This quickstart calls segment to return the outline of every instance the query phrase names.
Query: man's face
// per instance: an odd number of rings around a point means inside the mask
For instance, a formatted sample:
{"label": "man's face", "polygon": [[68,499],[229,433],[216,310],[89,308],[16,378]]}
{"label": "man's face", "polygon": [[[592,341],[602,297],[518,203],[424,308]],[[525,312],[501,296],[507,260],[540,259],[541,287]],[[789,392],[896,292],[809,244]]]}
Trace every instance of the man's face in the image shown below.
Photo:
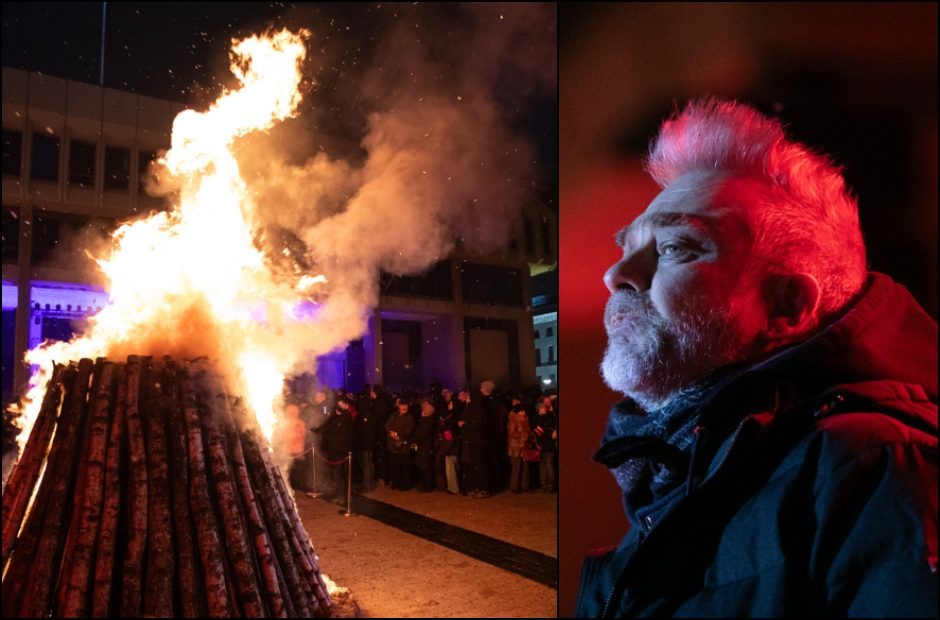
{"label": "man's face", "polygon": [[753,224],[742,207],[754,200],[758,190],[751,182],[725,179],[714,172],[689,172],[665,188],[638,219],[617,234],[617,242],[623,249],[623,257],[607,271],[604,278],[611,295],[604,315],[609,344],[601,367],[606,382],[650,411],[668,402],[678,390],[690,386],[717,368],[748,358],[755,339],[766,318],[753,256]]}

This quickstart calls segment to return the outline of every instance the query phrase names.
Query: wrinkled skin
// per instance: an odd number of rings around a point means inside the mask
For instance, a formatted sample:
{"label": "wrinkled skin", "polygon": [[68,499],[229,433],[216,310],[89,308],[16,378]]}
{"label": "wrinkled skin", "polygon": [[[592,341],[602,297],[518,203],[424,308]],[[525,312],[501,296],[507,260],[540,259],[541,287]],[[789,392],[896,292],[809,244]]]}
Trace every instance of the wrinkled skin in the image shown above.
{"label": "wrinkled skin", "polygon": [[759,190],[753,182],[728,178],[713,171],[693,171],[685,174],[666,187],[631,225],[618,233],[617,242],[623,249],[622,258],[608,269],[603,279],[611,294],[604,317],[609,342],[601,368],[607,384],[650,411],[666,404],[679,392],[722,366],[751,358],[765,348],[762,337],[767,324],[768,311],[761,294],[761,260],[753,254],[755,226],[745,206],[755,203]]}

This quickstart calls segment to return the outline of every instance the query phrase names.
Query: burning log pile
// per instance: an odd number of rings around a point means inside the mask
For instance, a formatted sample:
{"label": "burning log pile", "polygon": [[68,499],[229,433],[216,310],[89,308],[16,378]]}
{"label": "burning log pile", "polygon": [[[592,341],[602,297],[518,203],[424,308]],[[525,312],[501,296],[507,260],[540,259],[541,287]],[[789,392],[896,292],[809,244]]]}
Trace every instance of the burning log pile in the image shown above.
{"label": "burning log pile", "polygon": [[4,492],[2,502],[3,616],[53,616],[194,617],[242,616],[304,617],[328,615],[331,603],[314,552],[280,472],[273,461],[253,415],[226,393],[224,380],[206,359],[185,362],[132,356],[123,364],[102,359],[56,366],[29,440]]}

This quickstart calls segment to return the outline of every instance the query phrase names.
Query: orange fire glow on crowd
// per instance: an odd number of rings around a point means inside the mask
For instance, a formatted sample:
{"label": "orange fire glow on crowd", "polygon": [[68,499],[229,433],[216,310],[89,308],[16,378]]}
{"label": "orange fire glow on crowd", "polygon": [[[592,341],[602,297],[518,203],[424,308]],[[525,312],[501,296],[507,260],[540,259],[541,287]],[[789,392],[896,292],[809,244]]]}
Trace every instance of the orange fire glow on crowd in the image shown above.
{"label": "orange fire glow on crowd", "polygon": [[[173,125],[171,148],[156,165],[175,189],[171,209],[121,226],[114,234],[114,245],[105,256],[94,258],[107,280],[110,303],[90,321],[88,331],[69,342],[46,343],[28,352],[26,360],[40,369],[31,382],[21,420],[24,428],[18,439],[23,447],[34,423],[54,364],[102,356],[118,359],[127,354],[217,357],[231,379],[231,392],[244,396],[269,440],[275,421],[275,402],[282,390],[284,377],[301,353],[296,345],[300,331],[313,329],[294,318],[292,308],[326,286],[325,277],[306,274],[275,274],[254,242],[256,235],[250,224],[256,206],[241,174],[232,146],[240,136],[269,129],[275,124],[297,114],[307,31],[295,33],[284,30],[233,42],[231,69],[241,86],[224,92],[204,113],[188,109],[177,116]],[[294,348],[285,351],[285,341]]]}

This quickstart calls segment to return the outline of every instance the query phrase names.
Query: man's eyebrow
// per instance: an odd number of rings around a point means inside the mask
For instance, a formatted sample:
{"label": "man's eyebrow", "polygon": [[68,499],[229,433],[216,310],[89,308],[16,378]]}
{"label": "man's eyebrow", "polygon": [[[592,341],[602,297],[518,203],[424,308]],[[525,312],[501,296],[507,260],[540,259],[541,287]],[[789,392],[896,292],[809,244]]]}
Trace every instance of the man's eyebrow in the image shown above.
{"label": "man's eyebrow", "polygon": [[641,216],[628,226],[618,231],[615,235],[615,241],[618,246],[623,247],[629,234],[633,231],[644,226],[650,226],[654,228],[689,227],[707,233],[712,233],[716,227],[716,223],[713,218],[675,212],[660,212]]}

